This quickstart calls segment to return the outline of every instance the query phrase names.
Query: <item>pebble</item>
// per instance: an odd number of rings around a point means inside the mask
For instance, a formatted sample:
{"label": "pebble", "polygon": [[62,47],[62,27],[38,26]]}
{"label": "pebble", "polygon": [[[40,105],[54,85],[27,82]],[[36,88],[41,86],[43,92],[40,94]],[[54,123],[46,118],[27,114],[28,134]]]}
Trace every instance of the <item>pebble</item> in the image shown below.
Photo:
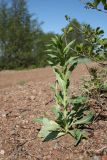
{"label": "pebble", "polygon": [[4,150],[0,150],[0,154],[3,155],[5,154],[5,151]]}
{"label": "pebble", "polygon": [[6,113],[3,111],[4,112],[0,111],[0,116],[2,117],[6,117]]}
{"label": "pebble", "polygon": [[30,96],[29,100],[30,99],[31,100],[35,100],[35,96]]}

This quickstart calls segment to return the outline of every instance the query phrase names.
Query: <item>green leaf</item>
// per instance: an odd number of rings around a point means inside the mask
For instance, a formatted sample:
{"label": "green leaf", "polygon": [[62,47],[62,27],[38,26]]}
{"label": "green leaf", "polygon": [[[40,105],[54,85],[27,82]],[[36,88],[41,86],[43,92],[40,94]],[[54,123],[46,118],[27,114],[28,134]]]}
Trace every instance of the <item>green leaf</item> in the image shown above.
{"label": "green leaf", "polygon": [[94,3],[96,7],[98,6],[101,0],[94,0]]}
{"label": "green leaf", "polygon": [[87,124],[91,122],[93,117],[93,113],[91,112],[86,116],[85,116],[79,120],[78,120],[72,124],[80,125],[79,124],[81,125],[82,124]]}
{"label": "green leaf", "polygon": [[45,141],[53,140],[58,138],[66,134],[63,132],[57,131],[53,131],[49,133],[44,140]]}
{"label": "green leaf", "polygon": [[83,138],[87,139],[88,137],[88,133],[86,131],[82,131],[82,138]]}
{"label": "green leaf", "polygon": [[71,102],[73,105],[78,104],[80,105],[85,103],[87,100],[87,98],[82,96],[78,96],[76,97],[71,99]]}
{"label": "green leaf", "polygon": [[62,105],[63,103],[63,96],[61,91],[57,92],[55,95],[55,99],[57,103],[58,104]]}
{"label": "green leaf", "polygon": [[76,45],[76,48],[77,52],[82,52],[83,47],[83,43],[80,43],[82,44]]}
{"label": "green leaf", "polygon": [[64,49],[64,53],[67,54],[69,51],[72,45],[74,44],[75,40],[71,41]]}
{"label": "green leaf", "polygon": [[69,130],[69,132],[75,139],[75,130]]}
{"label": "green leaf", "polygon": [[53,58],[57,58],[57,56],[53,54],[48,54],[49,57]]}
{"label": "green leaf", "polygon": [[43,124],[45,128],[49,131],[55,131],[59,129],[60,129],[59,123],[58,125],[55,121],[50,120],[46,118],[43,118]]}
{"label": "green leaf", "polygon": [[107,82],[103,82],[105,83],[101,85],[100,89],[103,91],[107,91]]}
{"label": "green leaf", "polygon": [[66,34],[67,33],[67,29],[66,28],[62,28],[62,32]]}
{"label": "green leaf", "polygon": [[46,52],[53,52],[53,50],[51,49],[47,49]]}
{"label": "green leaf", "polygon": [[102,34],[104,34],[104,32],[105,31],[101,30],[97,33]]}
{"label": "green leaf", "polygon": [[97,27],[96,30],[97,33],[100,29],[100,27]]}
{"label": "green leaf", "polygon": [[[43,123],[43,125],[38,135],[38,137],[40,137],[44,139],[42,140],[46,139],[46,137],[50,135],[51,132],[56,131],[60,129],[61,129],[59,125],[60,124],[58,124],[54,121],[47,119],[49,118],[45,118],[41,117],[43,118],[37,118],[32,121],[36,122]],[[60,136],[63,134],[59,134],[59,130],[56,137]]]}
{"label": "green leaf", "polygon": [[76,60],[74,63],[68,66],[68,68],[66,67],[67,68],[66,71],[66,75],[65,76],[68,82],[68,87],[70,83],[70,79],[69,79],[72,71],[76,68],[77,64]]}
{"label": "green leaf", "polygon": [[69,71],[72,72],[76,67],[78,63],[76,60],[69,68]]}
{"label": "green leaf", "polygon": [[68,33],[72,31],[73,31],[73,27],[70,26],[68,29]]}
{"label": "green leaf", "polygon": [[107,2],[104,6],[104,9],[107,10]]}
{"label": "green leaf", "polygon": [[59,84],[63,90],[63,92],[66,88],[66,84],[68,83],[64,80],[64,76],[62,72],[60,72],[56,67],[54,70],[56,75],[56,79],[57,79]]}
{"label": "green leaf", "polygon": [[83,137],[84,138],[88,138],[88,135],[86,131],[82,131],[81,129],[73,129],[75,130],[70,130],[69,132],[76,140],[75,146],[77,146]]}
{"label": "green leaf", "polygon": [[[73,117],[73,116],[76,112],[76,111],[72,109],[69,113],[67,117],[69,118],[74,118]],[[71,119],[70,120],[70,125],[72,123]]]}
{"label": "green leaf", "polygon": [[48,60],[48,62],[50,65],[54,65],[52,64],[54,63]]}
{"label": "green leaf", "polygon": [[40,137],[44,139],[52,132],[54,131],[58,131],[62,128],[60,128],[59,124],[58,124],[54,121],[50,120],[47,118],[43,118],[43,119],[42,123],[43,121],[43,125],[38,135],[38,137]]}
{"label": "green leaf", "polygon": [[75,135],[76,133],[76,138],[75,136],[76,140],[77,140],[75,145],[79,145],[78,144],[81,140],[82,136],[82,132],[78,129],[77,128]]}
{"label": "green leaf", "polygon": [[52,41],[55,46],[57,46],[57,40],[55,36],[53,39],[52,37]]}
{"label": "green leaf", "polygon": [[54,106],[52,109],[52,111],[58,119],[59,116],[60,108],[60,106]]}
{"label": "green leaf", "polygon": [[51,88],[53,92],[56,92],[56,86],[54,84],[49,87]]}
{"label": "green leaf", "polygon": [[38,135],[38,137],[43,138],[43,140],[49,135],[50,131],[46,129],[48,128],[45,127],[43,125]]}
{"label": "green leaf", "polygon": [[50,124],[50,120],[47,118],[43,118],[43,124],[46,125]]}
{"label": "green leaf", "polygon": [[70,17],[67,15],[65,15],[65,17],[66,21],[70,20]]}
{"label": "green leaf", "polygon": [[39,118],[35,118],[34,117],[33,122],[43,123],[43,117]]}
{"label": "green leaf", "polygon": [[80,129],[75,129],[68,132],[76,139],[76,144],[74,145],[79,145],[77,144],[81,141],[82,135],[82,133]]}
{"label": "green leaf", "polygon": [[78,62],[78,61],[77,57],[71,57],[66,61],[65,66],[66,66],[70,65],[68,64],[73,65]]}

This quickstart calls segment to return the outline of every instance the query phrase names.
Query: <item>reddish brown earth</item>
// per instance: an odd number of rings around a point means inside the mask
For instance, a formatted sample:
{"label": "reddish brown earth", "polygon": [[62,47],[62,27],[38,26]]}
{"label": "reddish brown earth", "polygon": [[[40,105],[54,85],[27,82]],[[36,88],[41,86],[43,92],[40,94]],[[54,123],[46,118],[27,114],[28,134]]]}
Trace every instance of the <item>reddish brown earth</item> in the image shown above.
{"label": "reddish brown earth", "polygon": [[[86,140],[82,140],[82,142],[76,147],[74,147],[74,140],[71,136],[67,135],[63,137],[56,140],[47,142],[43,142],[37,137],[38,131],[40,128],[40,124],[34,123],[32,121],[33,118],[42,116],[47,115],[48,117],[53,114],[51,114],[51,107],[52,103],[49,101],[53,98],[53,94],[50,89],[50,85],[54,82],[55,78],[51,68],[46,68],[42,69],[38,69],[22,71],[1,71],[0,74],[0,160],[102,160],[107,160],[107,120],[100,120],[94,123],[93,123],[92,127],[95,131],[91,131],[90,137]],[[71,78],[72,84],[69,90],[78,91],[79,85],[83,75],[87,76],[88,72],[85,65],[79,65],[72,74]]]}

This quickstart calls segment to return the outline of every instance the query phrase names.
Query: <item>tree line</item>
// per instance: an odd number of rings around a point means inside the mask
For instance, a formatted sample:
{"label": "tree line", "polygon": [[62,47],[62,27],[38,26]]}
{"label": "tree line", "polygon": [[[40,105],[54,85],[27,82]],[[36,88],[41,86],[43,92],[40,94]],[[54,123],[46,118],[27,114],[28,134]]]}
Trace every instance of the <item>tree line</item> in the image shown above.
{"label": "tree line", "polygon": [[46,34],[42,31],[41,26],[37,19],[38,18],[33,19],[32,15],[29,13],[26,0],[10,0],[12,1],[4,0],[0,0],[0,68],[3,69],[25,68],[32,67],[36,67],[45,66],[47,61],[43,60],[46,58],[44,51],[45,43],[47,43],[53,35],[53,33],[48,33]]}

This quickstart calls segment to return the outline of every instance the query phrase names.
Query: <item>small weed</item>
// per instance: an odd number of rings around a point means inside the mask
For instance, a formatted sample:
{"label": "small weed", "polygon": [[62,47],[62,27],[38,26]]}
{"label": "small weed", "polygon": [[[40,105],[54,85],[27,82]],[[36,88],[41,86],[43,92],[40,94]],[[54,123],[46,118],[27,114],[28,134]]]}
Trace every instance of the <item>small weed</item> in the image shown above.
{"label": "small weed", "polygon": [[107,83],[106,79],[107,75],[105,70],[100,70],[102,71],[98,72],[97,68],[90,68],[89,70],[91,77],[91,79],[87,81],[84,81],[84,84],[82,89],[83,93],[83,95],[87,97],[88,99],[88,105],[96,111],[96,113],[95,111],[96,115],[94,119],[96,119],[96,116],[98,120],[98,115],[100,116],[106,108],[106,100],[105,95],[107,92]]}
{"label": "small weed", "polygon": [[90,68],[89,71],[91,78],[90,80],[84,81],[83,90],[83,94],[89,97],[89,98],[93,97],[93,98],[97,97],[97,96],[102,94],[104,92],[102,91],[107,91],[107,81],[105,80],[107,76],[106,71],[104,70],[100,70],[102,71],[98,72],[97,68]]}

